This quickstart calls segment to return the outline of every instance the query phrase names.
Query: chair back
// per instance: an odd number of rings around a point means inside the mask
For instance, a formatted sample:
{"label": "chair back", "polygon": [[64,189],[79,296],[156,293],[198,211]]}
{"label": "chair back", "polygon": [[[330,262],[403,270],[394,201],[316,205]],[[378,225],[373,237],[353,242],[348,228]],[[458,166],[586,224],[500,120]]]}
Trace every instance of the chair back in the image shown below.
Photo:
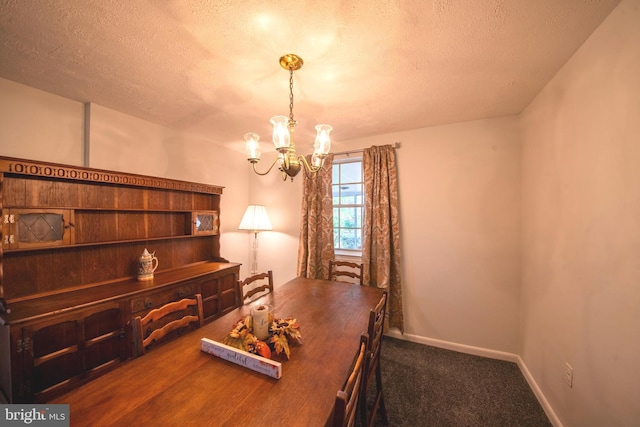
{"label": "chair back", "polygon": [[240,297],[240,305],[244,304],[246,299],[250,299],[261,292],[261,296],[273,291],[273,274],[271,270],[267,271],[269,272],[256,274],[246,278],[242,281],[238,281],[238,294]]}
{"label": "chair back", "polygon": [[[382,388],[381,365],[380,359],[382,338],[383,336],[388,294],[385,289],[381,298],[374,308],[370,312],[368,328],[369,341],[368,342],[368,359],[364,382],[364,389],[362,419],[361,424],[364,426],[374,426],[376,415],[379,410],[384,424],[388,423]],[[371,400],[367,398],[366,393],[375,390],[374,396]],[[375,389],[369,386],[375,378]]]}
{"label": "chair back", "polygon": [[336,281],[346,281],[352,283],[358,283],[363,286],[363,275],[362,273],[363,265],[360,263],[336,260],[331,260],[329,264],[329,280]]}
{"label": "chair back", "polygon": [[[201,294],[196,294],[193,299],[186,298],[179,301],[169,303],[162,306],[147,313],[144,317],[138,316],[133,319],[133,331],[136,347],[136,352],[138,356],[144,354],[147,348],[155,342],[160,341],[170,333],[177,330],[179,334],[182,329],[191,326],[201,327],[204,323],[203,308]],[[153,325],[162,324],[161,327],[154,328]]]}
{"label": "chair back", "polygon": [[[385,290],[382,296],[375,308],[370,311],[368,327],[369,341],[369,346],[368,348],[374,358],[379,360],[382,339],[384,328],[384,323],[386,312],[387,298],[388,294]],[[375,366],[369,366],[370,370],[374,370]]]}
{"label": "chair back", "polygon": [[364,384],[364,377],[367,366],[367,355],[368,335],[363,333],[361,336],[359,348],[354,361],[353,367],[344,386],[337,393],[334,407],[333,426],[336,427],[354,426],[359,408],[362,410],[362,395]]}

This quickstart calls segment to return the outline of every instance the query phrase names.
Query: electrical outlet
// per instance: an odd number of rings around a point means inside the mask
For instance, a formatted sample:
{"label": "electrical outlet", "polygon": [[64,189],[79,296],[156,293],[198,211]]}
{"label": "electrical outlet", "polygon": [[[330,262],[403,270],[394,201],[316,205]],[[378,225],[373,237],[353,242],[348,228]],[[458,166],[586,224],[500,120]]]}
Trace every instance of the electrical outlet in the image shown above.
{"label": "electrical outlet", "polygon": [[565,381],[570,388],[572,388],[573,380],[573,369],[569,363],[565,361]]}

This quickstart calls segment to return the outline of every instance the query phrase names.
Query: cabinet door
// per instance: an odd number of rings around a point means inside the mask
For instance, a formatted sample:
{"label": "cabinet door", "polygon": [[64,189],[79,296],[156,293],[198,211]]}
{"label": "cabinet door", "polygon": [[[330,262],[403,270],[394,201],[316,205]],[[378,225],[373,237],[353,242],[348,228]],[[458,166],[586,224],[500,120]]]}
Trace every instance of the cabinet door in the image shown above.
{"label": "cabinet door", "polygon": [[237,287],[238,275],[234,273],[230,273],[220,277],[220,315],[223,315],[237,307],[239,298],[237,294]]}
{"label": "cabinet door", "polygon": [[98,311],[85,317],[83,327],[84,351],[83,358],[85,371],[93,375],[101,371],[106,370],[119,363],[127,358],[127,352],[125,334],[120,306],[117,303],[112,305],[103,307]]}
{"label": "cabinet door", "polygon": [[193,223],[192,232],[193,235],[214,235],[218,234],[219,220],[217,211],[199,211],[192,213],[192,225]]}
{"label": "cabinet door", "polygon": [[215,274],[210,274],[198,281],[198,284],[202,298],[203,304],[203,314],[205,322],[208,322],[218,317],[220,310],[219,291],[218,293],[219,285],[219,279]]}
{"label": "cabinet door", "polygon": [[203,312],[206,323],[217,318],[236,308],[238,305],[237,286],[238,274],[239,269],[233,269],[222,275],[217,273],[211,274],[201,279],[198,284],[203,301]]}
{"label": "cabinet door", "polygon": [[55,316],[48,320],[22,327],[22,341],[18,349],[18,357],[22,356],[23,375],[22,384],[14,384],[14,393],[17,397],[17,402],[44,402],[56,395],[60,394],[114,366],[125,359],[126,352],[121,310],[118,302],[62,316]]}
{"label": "cabinet door", "polygon": [[3,249],[20,249],[69,245],[75,243],[74,217],[74,211],[67,209],[4,209],[2,213],[3,231]]}

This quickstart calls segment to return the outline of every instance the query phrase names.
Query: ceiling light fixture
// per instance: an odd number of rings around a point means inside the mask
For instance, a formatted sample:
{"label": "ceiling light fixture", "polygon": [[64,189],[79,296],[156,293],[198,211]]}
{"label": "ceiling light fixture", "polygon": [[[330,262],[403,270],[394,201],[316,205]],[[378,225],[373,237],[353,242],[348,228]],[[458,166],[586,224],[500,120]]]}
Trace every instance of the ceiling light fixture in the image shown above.
{"label": "ceiling light fixture", "polygon": [[295,150],[294,131],[297,123],[294,119],[293,109],[294,105],[293,88],[293,72],[300,69],[303,64],[303,59],[294,54],[288,54],[280,57],[280,65],[290,73],[289,86],[289,117],[283,116],[274,116],[270,120],[273,125],[273,143],[279,154],[266,172],[262,173],[256,170],[256,165],[259,161],[261,153],[259,143],[259,135],[252,132],[245,134],[247,160],[252,164],[254,172],[259,175],[265,175],[269,173],[275,164],[279,162],[279,169],[282,173],[283,181],[289,177],[293,180],[303,166],[306,171],[312,175],[322,168],[324,161],[330,150],[330,133],[333,127],[324,123],[315,126],[317,132],[313,146],[314,150],[309,163],[303,155],[297,155]]}

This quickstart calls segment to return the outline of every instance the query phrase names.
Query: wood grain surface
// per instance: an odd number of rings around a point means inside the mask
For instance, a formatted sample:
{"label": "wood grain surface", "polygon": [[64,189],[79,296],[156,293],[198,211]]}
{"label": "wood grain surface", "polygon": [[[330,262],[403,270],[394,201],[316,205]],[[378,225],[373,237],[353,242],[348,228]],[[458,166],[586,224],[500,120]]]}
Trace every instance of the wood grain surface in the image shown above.
{"label": "wood grain surface", "polygon": [[204,326],[162,346],[51,402],[70,404],[71,426],[188,426],[192,425],[221,426],[263,425],[268,426],[304,426],[325,425],[331,417],[336,394],[346,380],[363,332],[366,332],[369,313],[381,297],[382,290],[352,284],[300,278],[295,278],[254,302],[271,304],[277,317],[295,317],[300,325],[303,343],[292,345],[290,360],[282,360],[282,378],[277,380],[200,351],[200,339],[204,337],[220,342],[239,319],[249,314],[251,305],[243,306]]}

